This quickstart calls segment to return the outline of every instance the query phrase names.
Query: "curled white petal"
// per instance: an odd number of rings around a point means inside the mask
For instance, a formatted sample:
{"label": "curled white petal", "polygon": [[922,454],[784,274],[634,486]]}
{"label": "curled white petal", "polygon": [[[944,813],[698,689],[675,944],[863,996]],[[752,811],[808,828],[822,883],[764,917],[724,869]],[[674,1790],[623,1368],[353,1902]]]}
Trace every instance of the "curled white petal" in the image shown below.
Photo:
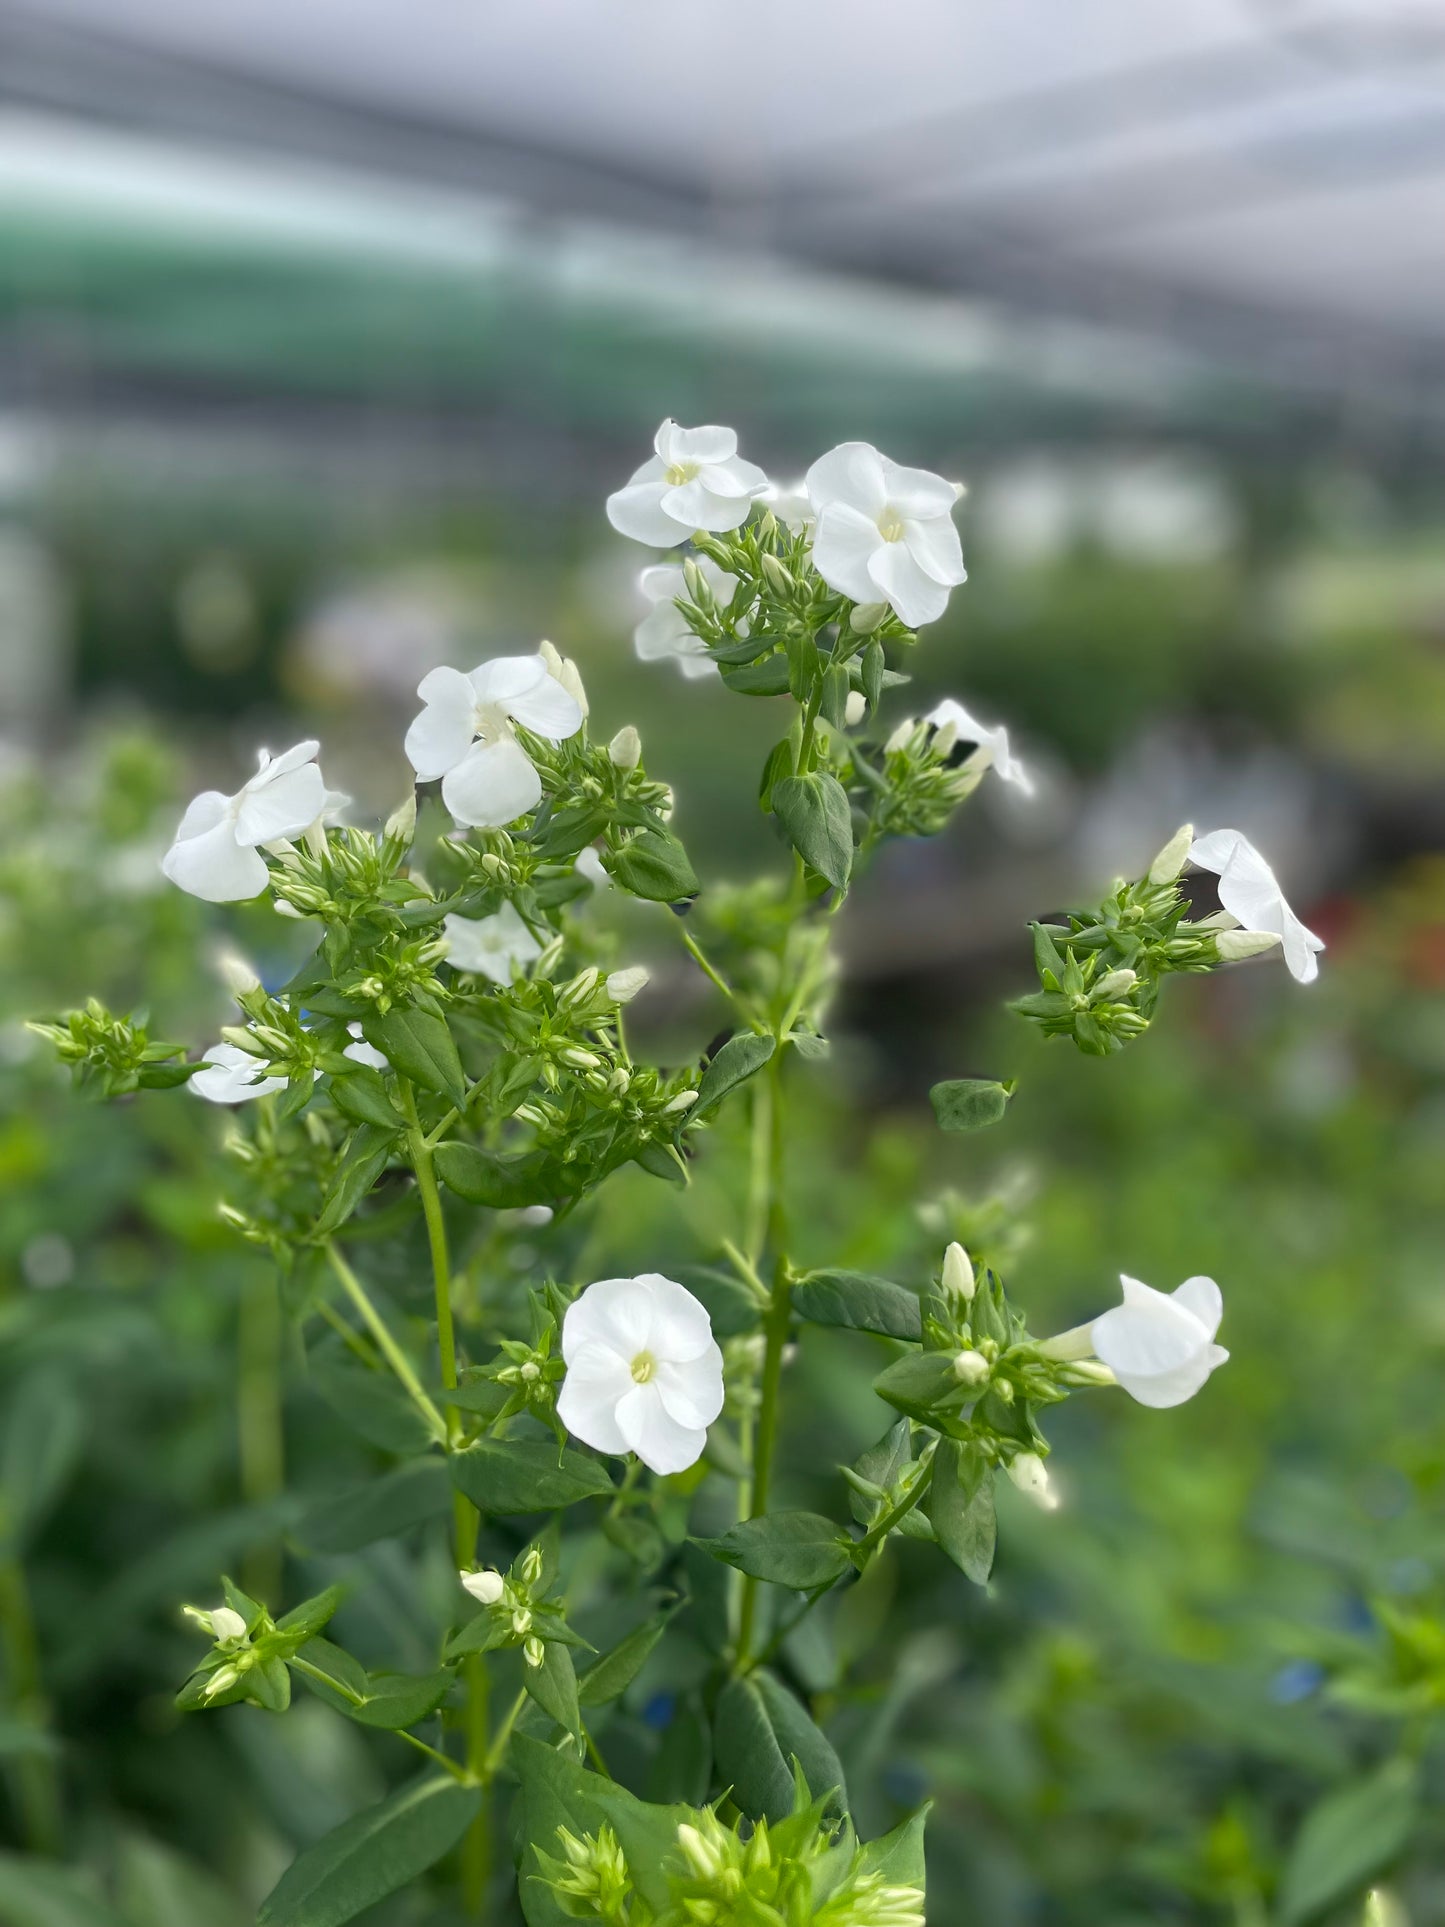
{"label": "curled white petal", "polygon": [[193,1073],[188,1087],[197,1095],[213,1103],[231,1105],[283,1090],[287,1081],[284,1077],[265,1076],[261,1061],[230,1042],[220,1042],[207,1051],[201,1061],[205,1068]]}
{"label": "curled white petal", "polygon": [[1222,1295],[1214,1280],[1200,1275],[1189,1279],[1171,1295],[1159,1292],[1138,1280],[1122,1274],[1123,1303],[1094,1321],[1090,1333],[1095,1355],[1112,1370],[1122,1388],[1142,1404],[1157,1408],[1172,1407],[1192,1397],[1229,1354],[1213,1342],[1223,1311]]}
{"label": "curled white petal", "polygon": [[1250,840],[1237,830],[1222,829],[1194,840],[1188,857],[1193,864],[1218,874],[1220,903],[1247,931],[1271,933],[1280,939],[1286,965],[1296,980],[1306,984],[1318,977],[1318,953],[1325,949],[1324,941],[1308,929],[1290,907],[1271,867]]}
{"label": "curled white petal", "polygon": [[1008,729],[1002,725],[988,725],[978,721],[964,705],[951,698],[945,698],[927,714],[924,720],[938,730],[953,728],[956,740],[975,743],[978,747],[978,760],[995,771],[1001,780],[1014,786],[1027,795],[1033,793],[1034,784],[1024,765],[1011,751]]}

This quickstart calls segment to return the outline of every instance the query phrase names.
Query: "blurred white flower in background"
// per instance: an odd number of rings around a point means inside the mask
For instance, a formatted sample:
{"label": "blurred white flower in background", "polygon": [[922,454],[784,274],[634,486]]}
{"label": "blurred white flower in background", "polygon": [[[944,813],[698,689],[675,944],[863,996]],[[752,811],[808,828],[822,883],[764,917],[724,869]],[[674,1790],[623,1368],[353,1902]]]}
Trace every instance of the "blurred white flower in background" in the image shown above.
{"label": "blurred white flower in background", "polygon": [[407,731],[404,747],[420,781],[441,779],[443,800],[457,822],[468,827],[501,827],[535,808],[542,796],[541,778],[513,732],[513,722],[552,742],[571,736],[582,726],[583,710],[575,695],[551,674],[542,655],[493,658],[468,674],[443,666],[424,677],[417,691],[426,705]]}
{"label": "blurred white flower in background", "polygon": [[443,936],[448,961],[458,970],[481,975],[500,985],[510,984],[516,971],[529,965],[541,954],[542,946],[510,902],[493,915],[480,919],[468,919],[452,913],[444,919]]}
{"label": "blurred white flower in background", "polygon": [[621,534],[654,547],[670,547],[682,542],[695,529],[724,533],[738,527],[748,518],[753,502],[769,485],[764,470],[738,456],[736,432],[716,425],[685,429],[671,419],[663,421],[654,440],[655,455],[636,469],[626,486],[607,497],[608,520]]}
{"label": "blurred white flower in background", "polygon": [[273,760],[263,749],[258,771],[237,794],[229,797],[217,791],[204,792],[191,802],[160,865],[166,877],[190,894],[211,902],[244,901],[256,896],[267,884],[267,866],[257,846],[300,835],[321,817],[332,798],[315,763],[320,743],[307,739]]}
{"label": "blurred white flower in background", "polygon": [[590,1285],[565,1313],[561,1343],[567,1372],[556,1410],[568,1432],[601,1452],[620,1455],[633,1451],[654,1473],[678,1473],[696,1462],[706,1445],[707,1427],[719,1416],[724,1398],[722,1360],[705,1307],[683,1286],[658,1274],[643,1274],[636,1277],[604,1280]]}
{"label": "blurred white flower in background", "polygon": [[1272,869],[1254,845],[1239,831],[1225,828],[1196,839],[1190,850],[1190,863],[1219,875],[1218,892],[1222,906],[1248,932],[1270,933],[1280,939],[1286,965],[1298,982],[1307,983],[1318,977],[1317,954],[1325,949],[1324,941],[1309,930],[1289,907]]}
{"label": "blurred white flower in background", "polygon": [[938,731],[954,730],[954,740],[978,745],[975,755],[968,761],[974,766],[992,768],[1003,781],[1012,785],[1026,795],[1034,794],[1034,782],[1022,762],[1011,753],[1008,729],[1003,725],[992,726],[981,723],[958,701],[948,698],[940,702],[924,719]]}
{"label": "blurred white flower in background", "polygon": [[761,496],[761,501],[791,533],[797,534],[813,526],[816,518],[808,493],[806,480],[801,478],[788,484],[770,483]]}
{"label": "blurred white flower in background", "polygon": [[611,887],[612,879],[603,864],[601,854],[594,845],[588,844],[580,851],[574,863],[574,870],[596,889]]}
{"label": "blurred white flower in background", "polygon": [[206,1052],[201,1061],[205,1068],[194,1073],[189,1081],[189,1090],[212,1103],[230,1105],[239,1103],[286,1089],[287,1078],[264,1075],[263,1061],[230,1042],[219,1042]]}
{"label": "blurred white flower in background", "polygon": [[807,473],[807,491],[817,519],[813,548],[813,564],[828,585],[862,604],[885,599],[910,628],[938,619],[946,610],[950,589],[966,580],[959,538],[951,516],[960,490],[936,474],[898,465],[865,442],[842,444],[814,463]]}
{"label": "blurred white flower in background", "polygon": [[390,1069],[390,1062],[382,1052],[364,1040],[361,1023],[354,1022],[347,1025],[348,1035],[354,1040],[345,1047],[342,1054],[347,1058],[363,1066],[382,1072]]}
{"label": "blurred white flower in background", "polygon": [[[657,564],[642,571],[637,581],[642,593],[655,607],[634,629],[634,648],[638,659],[648,662],[674,657],[683,675],[692,680],[717,674],[717,666],[706,653],[706,645],[693,632],[673,599],[687,593],[683,568],[675,564]],[[719,602],[725,605],[735,592],[737,579],[709,559],[700,555],[694,561]]]}

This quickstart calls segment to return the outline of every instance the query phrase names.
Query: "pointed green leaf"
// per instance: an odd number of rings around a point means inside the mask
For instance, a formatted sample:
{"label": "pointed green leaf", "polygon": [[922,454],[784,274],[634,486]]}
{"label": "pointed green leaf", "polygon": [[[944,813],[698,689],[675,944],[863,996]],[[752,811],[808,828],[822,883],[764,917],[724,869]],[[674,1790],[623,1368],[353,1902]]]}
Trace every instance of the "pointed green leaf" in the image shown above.
{"label": "pointed green leaf", "polygon": [[1420,1818],[1418,1771],[1413,1762],[1399,1756],[1364,1778],[1326,1795],[1306,1816],[1285,1865],[1279,1904],[1281,1927],[1302,1927],[1336,1903],[1361,1894],[1368,1883],[1403,1852]]}
{"label": "pointed green leaf", "polygon": [[798,1590],[809,1590],[830,1584],[844,1573],[851,1563],[850,1542],[839,1525],[821,1515],[804,1511],[785,1511],[742,1522],[717,1539],[697,1541],[721,1561],[753,1577]]}
{"label": "pointed green leaf", "polygon": [[775,1041],[772,1036],[740,1031],[724,1043],[709,1061],[699,1087],[699,1096],[689,1116],[696,1118],[715,1108],[732,1091],[762,1068],[774,1054]]}
{"label": "pointed green leaf", "polygon": [[846,1327],[917,1342],[921,1335],[920,1303],[916,1294],[886,1278],[846,1270],[814,1271],[792,1288],[792,1301],[801,1318],[818,1325]]}
{"label": "pointed green leaf", "polygon": [[436,1774],[414,1781],[371,1809],[351,1819],[298,1856],[261,1907],[257,1927],[337,1927],[420,1876],[454,1847],[481,1807],[482,1789],[462,1785],[448,1775]]}
{"label": "pointed green leaf", "polygon": [[362,1021],[365,1039],[386,1056],[394,1069],[425,1089],[446,1096],[459,1105],[465,1102],[466,1084],[455,1044],[444,1018],[414,1007],[395,1007],[384,1015],[373,1014]]}
{"label": "pointed green leaf", "polygon": [[781,778],[773,787],[773,811],[794,847],[808,865],[838,889],[846,887],[854,858],[851,813],[846,794],[835,777],[825,771]]}
{"label": "pointed green leaf", "polygon": [[779,1822],[793,1812],[795,1800],[793,1765],[795,1759],[814,1798],[834,1795],[846,1811],[846,1781],[836,1752],[798,1699],[767,1671],[732,1680],[724,1689],[717,1706],[714,1739],[718,1775],[740,1807],[753,1818]]}
{"label": "pointed green leaf", "polygon": [[485,1514],[515,1514],[549,1510],[592,1497],[609,1496],[614,1489],[604,1464],[575,1450],[540,1441],[482,1439],[450,1458],[452,1481]]}
{"label": "pointed green leaf", "polygon": [[976,1584],[985,1585],[992,1569],[996,1539],[996,1524],[992,1473],[981,1453],[946,1437],[937,1448],[927,1510],[937,1541],[951,1560]]}
{"label": "pointed green leaf", "polygon": [[1014,1087],[1011,1083],[969,1078],[940,1082],[931,1088],[930,1095],[939,1125],[944,1131],[965,1132],[986,1128],[1003,1118]]}

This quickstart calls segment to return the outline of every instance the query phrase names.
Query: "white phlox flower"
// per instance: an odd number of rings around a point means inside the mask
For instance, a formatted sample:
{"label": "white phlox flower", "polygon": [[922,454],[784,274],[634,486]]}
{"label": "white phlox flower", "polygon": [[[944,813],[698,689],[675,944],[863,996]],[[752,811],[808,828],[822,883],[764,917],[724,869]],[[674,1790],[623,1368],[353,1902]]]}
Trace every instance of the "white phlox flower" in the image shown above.
{"label": "white phlox flower", "polygon": [[[657,564],[642,571],[637,581],[643,594],[654,606],[633,631],[636,657],[647,662],[672,658],[687,679],[698,679],[717,674],[717,664],[708,656],[705,643],[690,630],[687,619],[676,605],[675,598],[687,594],[683,568],[674,564]],[[696,564],[720,604],[727,605],[736,589],[736,578],[705,557],[695,557]]]}
{"label": "white phlox flower", "polygon": [[1017,788],[1026,796],[1034,793],[1034,782],[1021,761],[1011,753],[1008,730],[1004,725],[991,726],[981,723],[959,702],[950,698],[942,701],[924,718],[937,731],[953,730],[953,740],[974,743],[978,746],[969,762],[972,766],[993,769],[1001,780]]}
{"label": "white phlox flower", "polygon": [[245,901],[255,896],[266,886],[268,871],[258,846],[301,835],[324,813],[329,795],[315,760],[320,743],[308,739],[274,759],[263,749],[256,774],[233,796],[210,790],[193,798],[160,865],[165,876],[188,893],[210,902]]}
{"label": "white phlox flower", "polygon": [[1301,983],[1312,982],[1319,974],[1317,954],[1325,949],[1324,941],[1309,930],[1291,909],[1269,864],[1245,835],[1235,829],[1221,829],[1194,840],[1189,853],[1190,863],[1219,875],[1218,893],[1222,906],[1247,930],[1279,937],[1285,962],[1292,975]]}
{"label": "white phlox flower", "polygon": [[574,870],[596,889],[610,888],[612,879],[604,865],[601,854],[594,845],[588,844],[580,851],[574,862]]}
{"label": "white phlox flower", "polygon": [[567,1309],[562,1328],[562,1352],[567,1371],[556,1411],[569,1433],[601,1452],[620,1455],[633,1451],[654,1473],[677,1473],[696,1463],[706,1444],[707,1428],[719,1415],[724,1399],[722,1360],[705,1307],[684,1286],[656,1273],[595,1282]]}
{"label": "white phlox flower", "polygon": [[812,553],[815,566],[828,586],[862,604],[885,600],[911,628],[934,620],[944,614],[950,589],[966,580],[959,537],[951,516],[958,494],[955,485],[929,472],[897,465],[866,442],[849,442],[822,457],[807,471],[806,486],[816,519]]}
{"label": "white phlox flower", "polygon": [[504,1591],[504,1580],[498,1571],[489,1568],[478,1571],[461,1571],[458,1576],[463,1589],[481,1604],[487,1606],[499,1603]]}
{"label": "white phlox flower", "polygon": [[1144,1406],[1170,1408],[1191,1398],[1230,1354],[1213,1342],[1222,1317],[1222,1293],[1213,1279],[1195,1275],[1169,1295],[1122,1274],[1123,1303],[1097,1318],[1089,1329],[1093,1352],[1110,1369],[1123,1389]]}
{"label": "white phlox flower", "polygon": [[425,706],[407,731],[404,748],[421,781],[441,780],[443,800],[458,824],[470,827],[500,827],[533,810],[543,796],[539,774],[514,734],[514,723],[553,743],[575,734],[583,723],[583,709],[576,696],[552,675],[541,655],[493,658],[467,674],[446,666],[430,671],[417,688]]}
{"label": "white phlox flower", "polygon": [[361,1022],[354,1022],[347,1025],[348,1035],[354,1040],[343,1049],[343,1056],[361,1065],[383,1072],[390,1069],[390,1062],[383,1053],[364,1039]]}
{"label": "white phlox flower", "polygon": [[541,954],[543,946],[532,933],[513,904],[507,903],[496,914],[480,919],[468,919],[452,913],[444,919],[443,932],[447,961],[460,970],[483,976],[500,985],[510,985],[516,972],[526,968]]}
{"label": "white phlox flower", "polygon": [[286,1089],[287,1078],[264,1075],[263,1061],[249,1054],[236,1045],[223,1040],[205,1053],[201,1061],[205,1067],[193,1074],[189,1081],[189,1090],[212,1103],[232,1105]]}
{"label": "white phlox flower", "polygon": [[693,531],[726,532],[738,527],[748,518],[753,502],[769,485],[762,469],[738,456],[736,432],[716,424],[688,429],[669,419],[661,423],[654,442],[654,455],[636,470],[625,487],[607,497],[607,518],[621,534],[654,547],[671,547],[683,541]]}

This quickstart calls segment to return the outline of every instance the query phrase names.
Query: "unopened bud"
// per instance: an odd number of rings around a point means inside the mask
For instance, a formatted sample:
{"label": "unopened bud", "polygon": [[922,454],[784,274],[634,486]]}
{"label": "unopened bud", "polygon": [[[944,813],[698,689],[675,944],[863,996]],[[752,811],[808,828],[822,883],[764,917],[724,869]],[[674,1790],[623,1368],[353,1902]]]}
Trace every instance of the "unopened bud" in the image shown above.
{"label": "unopened bud", "polygon": [[595,990],[601,978],[601,974],[597,966],[588,966],[568,985],[561,1000],[563,1004],[569,1008],[573,1008],[587,1001]]}
{"label": "unopened bud", "polygon": [[1374,1888],[1367,1895],[1362,1927],[1410,1927],[1410,1920],[1403,1904],[1394,1894],[1383,1888]]}
{"label": "unopened bud", "polygon": [[509,867],[500,855],[492,851],[483,851],[478,858],[478,868],[487,876],[497,881],[507,880],[510,876]]}
{"label": "unopened bud", "polygon": [[235,1665],[221,1667],[211,1675],[204,1689],[204,1696],[209,1699],[230,1688],[240,1678],[240,1669]]}
{"label": "unopened bud", "polygon": [[633,725],[626,725],[615,734],[608,747],[609,761],[619,769],[629,772],[637,767],[641,758],[641,741],[639,733]]}
{"label": "unopened bud", "polygon": [[716,1847],[691,1824],[679,1823],[677,1830],[678,1844],[692,1872],[698,1879],[710,1883],[716,1881],[723,1871],[723,1860]]}
{"label": "unopened bud", "polygon": [[303,912],[294,904],[284,899],[279,899],[272,905],[275,913],[287,918],[299,920],[303,919]]}
{"label": "unopened bud", "polygon": [[941,1280],[943,1292],[948,1296],[957,1298],[966,1303],[972,1300],[976,1288],[972,1263],[963,1247],[955,1241],[949,1244],[944,1255]]}
{"label": "unopened bud", "polygon": [[1018,1489],[1044,1510],[1055,1510],[1059,1504],[1057,1496],[1051,1489],[1049,1475],[1041,1458],[1031,1451],[1017,1454],[1007,1468],[1009,1477]]}
{"label": "unopened bud", "polygon": [[538,646],[538,652],[550,675],[576,700],[585,720],[589,712],[589,705],[582,679],[574,661],[563,656],[550,641],[543,640]]}
{"label": "unopened bud", "polygon": [[965,1386],[978,1387],[990,1376],[991,1368],[988,1360],[978,1351],[966,1348],[957,1354],[953,1362],[953,1370],[956,1377]]}
{"label": "unopened bud", "polygon": [[1072,1382],[1081,1386],[1106,1387],[1116,1385],[1118,1381],[1111,1368],[1098,1359],[1085,1359],[1069,1364],[1066,1377]]}
{"label": "unopened bud", "polygon": [[931,747],[934,754],[941,760],[945,759],[950,755],[958,740],[958,725],[950,720],[937,729],[933,737]]}
{"label": "unopened bud", "polygon": [[491,1568],[473,1572],[463,1572],[459,1574],[460,1583],[466,1592],[484,1606],[494,1605],[501,1599],[504,1589],[504,1580],[499,1572]]}
{"label": "unopened bud", "polygon": [[512,1619],[512,1632],[520,1638],[530,1633],[533,1622],[532,1613],[524,1607],[513,1612]]}
{"label": "unopened bud", "polygon": [[521,1562],[519,1575],[523,1583],[529,1587],[536,1586],[542,1575],[544,1562],[541,1550],[534,1546],[527,1551]]}
{"label": "unopened bud", "polygon": [[613,1002],[620,1005],[630,1002],[650,981],[650,973],[642,966],[632,966],[609,972],[606,981],[607,994]]}
{"label": "unopened bud", "polygon": [[562,1061],[574,1068],[585,1070],[594,1070],[600,1068],[602,1061],[595,1053],[574,1045],[563,1046],[558,1054]]}
{"label": "unopened bud", "polygon": [[698,1100],[699,1092],[695,1090],[688,1090],[680,1093],[671,1099],[664,1109],[664,1114],[678,1114],[689,1110]]}
{"label": "unopened bud", "polygon": [[524,1660],[527,1666],[534,1669],[542,1667],[545,1657],[545,1647],[543,1641],[534,1634],[525,1641],[523,1649]]}
{"label": "unopened bud", "polygon": [[408,844],[414,835],[417,819],[417,799],[414,787],[404,800],[387,819],[384,828],[384,834],[389,838],[395,838]]}
{"label": "unopened bud", "polygon": [[248,1026],[228,1025],[221,1028],[221,1038],[250,1056],[265,1060],[269,1053],[267,1047],[260,1042],[254,1032]]}
{"label": "unopened bud", "polygon": [[862,691],[850,690],[845,700],[844,711],[844,722],[847,727],[856,727],[863,721],[867,713],[867,699]]}
{"label": "unopened bud", "polygon": [[535,1383],[541,1377],[541,1369],[535,1360],[529,1359],[520,1366],[519,1375],[522,1382],[529,1384]]}
{"label": "unopened bud", "polygon": [[696,605],[705,609],[711,606],[714,599],[712,590],[697,558],[688,556],[683,563],[684,584],[688,598]]}
{"label": "unopened bud", "polygon": [[216,958],[217,973],[225,987],[233,996],[238,998],[261,987],[259,977],[248,961],[237,953],[229,951],[221,951]]}
{"label": "unopened bud", "polygon": [[241,1639],[247,1634],[247,1624],[242,1615],[229,1606],[219,1606],[210,1613],[211,1629],[214,1638],[219,1642]]}
{"label": "unopened bud", "polygon": [[1241,961],[1270,951],[1281,943],[1278,933],[1243,930],[1224,930],[1215,936],[1215,947],[1222,962]]}
{"label": "unopened bud", "polygon": [[629,1071],[624,1066],[618,1066],[607,1081],[607,1088],[619,1094],[625,1094],[629,1088],[631,1079]]}
{"label": "unopened bud", "polygon": [[909,718],[899,723],[888,739],[885,745],[885,753],[891,754],[900,752],[906,748],[911,740],[916,726],[915,719]]}
{"label": "unopened bud", "polygon": [[795,579],[777,557],[769,553],[764,553],[761,559],[762,574],[767,584],[775,594],[781,597],[791,597],[796,589]]}
{"label": "unopened bud", "polygon": [[1095,985],[1093,994],[1096,999],[1103,1001],[1113,1001],[1126,994],[1132,989],[1137,981],[1137,974],[1132,968],[1122,968],[1110,972]]}
{"label": "unopened bud", "polygon": [[850,614],[849,625],[854,633],[865,635],[871,634],[878,629],[886,618],[889,611],[889,605],[885,602],[871,602],[857,605]]}
{"label": "unopened bud", "polygon": [[1150,884],[1160,886],[1175,880],[1183,870],[1194,840],[1193,824],[1186,824],[1180,828],[1156,856],[1150,866],[1147,879]]}

